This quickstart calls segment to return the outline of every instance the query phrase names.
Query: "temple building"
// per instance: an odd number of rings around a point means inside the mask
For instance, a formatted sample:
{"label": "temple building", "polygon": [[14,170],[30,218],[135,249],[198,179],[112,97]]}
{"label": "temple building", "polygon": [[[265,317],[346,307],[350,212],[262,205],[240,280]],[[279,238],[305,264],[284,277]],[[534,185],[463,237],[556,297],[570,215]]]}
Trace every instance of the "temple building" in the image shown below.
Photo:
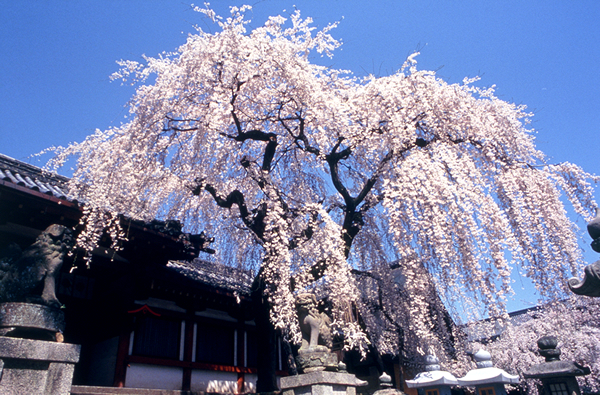
{"label": "temple building", "polygon": [[[64,342],[82,345],[80,359],[75,366],[72,394],[85,393],[90,387],[119,387],[241,394],[255,391],[257,359],[256,328],[252,314],[250,290],[255,274],[197,258],[200,251],[211,252],[209,236],[186,234],[179,223],[174,221],[155,221],[147,223],[121,218],[127,237],[119,251],[112,250],[107,235],[94,251],[92,265],[81,264],[84,253],[78,250],[65,260],[57,280],[57,296],[64,309],[66,324],[64,334]],[[33,243],[38,235],[51,224],[61,224],[76,231],[83,212],[83,204],[68,198],[66,188],[69,178],[48,173],[37,167],[0,154],[0,260],[16,249],[24,249]],[[355,352],[343,352],[340,341],[332,347],[348,365],[348,371],[369,382],[363,391],[370,392],[378,388],[378,377],[385,371],[391,375],[397,388],[404,389],[404,381],[419,371],[420,365],[403,354],[402,342],[403,332],[397,324],[386,323],[384,315],[375,306],[369,317],[355,318],[376,326],[385,326],[384,334],[398,337],[398,347],[383,355],[377,354],[373,348],[364,360]],[[288,375],[289,348],[279,339],[277,343],[276,367],[279,378]],[[362,276],[359,272],[358,279],[364,289],[377,291],[371,276]],[[444,309],[449,326],[451,320]],[[73,271],[73,263],[80,263]]]}
{"label": "temple building", "polygon": [[[77,252],[64,263],[58,279],[57,296],[64,307],[66,326],[63,341],[82,345],[81,356],[74,373],[74,394],[78,385],[95,386],[151,388],[229,393],[253,392],[256,379],[256,331],[249,305],[250,286],[254,277],[251,273],[196,259],[197,253],[208,244],[203,235],[186,235],[178,223],[157,221],[148,224],[134,221],[127,221],[128,239],[122,251],[116,252],[107,247],[97,248],[93,253],[93,264],[70,271],[74,259],[79,259]],[[67,198],[65,177],[45,174],[40,168],[0,155],[0,258],[16,247],[23,249],[32,244],[38,235],[51,224],[60,224],[72,228],[76,227],[82,214],[82,205]],[[287,369],[280,351],[278,367],[283,375]]]}

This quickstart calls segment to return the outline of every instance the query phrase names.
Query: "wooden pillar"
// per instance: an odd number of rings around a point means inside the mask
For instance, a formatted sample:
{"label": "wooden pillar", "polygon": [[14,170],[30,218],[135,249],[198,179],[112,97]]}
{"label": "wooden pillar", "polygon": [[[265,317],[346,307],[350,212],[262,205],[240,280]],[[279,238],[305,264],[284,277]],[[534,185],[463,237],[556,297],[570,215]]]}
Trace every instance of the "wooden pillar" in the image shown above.
{"label": "wooden pillar", "polygon": [[401,390],[405,387],[403,377],[399,363],[393,363],[395,384],[396,382],[395,388]]}
{"label": "wooden pillar", "polygon": [[[194,322],[190,319],[185,320],[185,328],[184,339],[181,340],[184,341],[184,361],[189,363],[183,368],[182,387],[183,391],[191,391],[191,386],[192,370],[191,366],[193,351]],[[193,316],[193,310],[189,315]]]}
{"label": "wooden pillar", "polygon": [[113,386],[116,387],[124,387],[126,375],[127,363],[127,358],[129,353],[130,341],[131,332],[127,331],[128,332],[122,332],[119,338],[119,342],[117,352],[117,357],[115,367],[115,372]]}
{"label": "wooden pillar", "polygon": [[[244,368],[246,367],[245,362],[247,349],[246,340],[246,335],[244,317],[243,313],[239,315],[236,331],[236,346],[237,344],[236,353],[237,357],[234,362],[235,366]],[[245,382],[245,377],[244,373],[238,373],[237,386],[237,393],[242,394],[244,390]]]}
{"label": "wooden pillar", "polygon": [[244,390],[245,378],[245,377],[244,373],[238,373],[237,386],[237,394],[242,394]]}

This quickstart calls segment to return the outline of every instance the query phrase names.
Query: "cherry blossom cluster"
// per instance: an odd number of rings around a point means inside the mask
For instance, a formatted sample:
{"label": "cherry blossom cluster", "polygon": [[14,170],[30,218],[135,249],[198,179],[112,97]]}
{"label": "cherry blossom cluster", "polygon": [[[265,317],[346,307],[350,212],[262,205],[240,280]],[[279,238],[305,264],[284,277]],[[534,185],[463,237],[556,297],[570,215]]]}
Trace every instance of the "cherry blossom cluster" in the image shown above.
{"label": "cherry blossom cluster", "polygon": [[[537,151],[526,108],[496,98],[493,88],[479,88],[475,79],[449,85],[430,71],[417,70],[415,53],[398,72],[388,76],[359,79],[347,71],[328,68],[311,62],[312,53],[330,56],[341,43],[330,35],[334,24],[318,31],[296,11],[288,18],[273,16],[262,26],[248,32],[247,7],[232,8],[230,17],[222,19],[207,6],[196,9],[221,27],[215,34],[198,30],[177,51],[146,58],[144,63],[120,61],[121,69],[113,77],[137,84],[127,122],[55,151],[54,169],[73,156],[78,162],[70,187],[71,196],[85,203],[84,229],[77,241],[89,251],[95,247],[103,230],[111,227],[114,239],[126,236],[113,224],[117,214],[140,220],[179,219],[190,233],[203,231],[215,237],[215,262],[253,270],[266,285],[273,324],[298,341],[294,292],[311,290],[326,297],[335,329],[344,333],[347,347],[367,348],[369,339],[380,350],[416,349],[420,341],[452,355],[453,327],[447,323],[447,311],[457,316],[467,310],[491,316],[503,315],[511,289],[513,267],[532,280],[545,300],[564,298],[567,278],[580,271],[582,260],[573,223],[567,218],[564,203],[572,204],[576,212],[589,219],[595,206],[591,183],[599,180],[573,164],[548,165],[542,152]],[[364,328],[354,312],[363,315]]]}
{"label": "cherry blossom cluster", "polygon": [[522,375],[533,366],[544,362],[544,358],[539,355],[536,341],[543,336],[556,336],[559,341],[558,347],[561,351],[560,360],[575,362],[583,366],[589,367],[592,373],[586,376],[578,377],[579,384],[584,392],[593,393],[600,391],[600,361],[598,357],[600,353],[600,300],[583,297],[574,297],[569,299],[549,304],[510,319],[494,320],[488,322],[490,328],[486,331],[480,325],[476,325],[476,329],[481,337],[494,334],[499,335],[497,340],[485,344],[475,343],[470,344],[473,350],[480,348],[486,349],[491,353],[495,366],[514,374],[520,374],[522,378],[521,383],[529,393],[537,394],[536,380],[525,380]]}

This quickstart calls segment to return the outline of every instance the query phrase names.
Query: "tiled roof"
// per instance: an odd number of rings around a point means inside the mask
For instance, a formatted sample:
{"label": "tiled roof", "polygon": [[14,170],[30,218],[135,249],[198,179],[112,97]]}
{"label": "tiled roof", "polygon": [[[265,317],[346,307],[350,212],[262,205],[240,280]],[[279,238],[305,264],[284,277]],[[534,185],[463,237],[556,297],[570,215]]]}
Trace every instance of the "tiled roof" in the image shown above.
{"label": "tiled roof", "polygon": [[167,265],[167,267],[186,277],[200,283],[243,295],[249,295],[253,279],[251,272],[227,266],[221,264],[204,261],[196,258],[195,260],[190,262],[174,261],[170,261]]}
{"label": "tiled roof", "polygon": [[20,161],[4,155],[0,154],[0,180],[12,183],[62,199],[66,199],[66,184],[70,180],[66,177],[44,171],[38,167]]}
{"label": "tiled roof", "polygon": [[[241,295],[249,295],[253,277],[250,272],[229,267],[216,263],[211,263],[197,259],[191,262],[169,262],[167,267],[178,273],[194,281],[231,292],[237,293]],[[45,171],[38,167],[15,159],[0,153],[0,186],[3,182],[13,184],[49,195],[61,199],[67,199],[67,185],[69,178]],[[176,221],[153,221],[149,223],[144,223],[140,221],[131,221],[138,224],[146,230],[150,230],[173,237],[182,236],[181,224]],[[202,247],[207,242],[203,235],[196,235],[203,240],[192,240],[191,244],[198,244]],[[189,240],[193,235],[187,235]],[[200,250],[206,251],[199,247]]]}

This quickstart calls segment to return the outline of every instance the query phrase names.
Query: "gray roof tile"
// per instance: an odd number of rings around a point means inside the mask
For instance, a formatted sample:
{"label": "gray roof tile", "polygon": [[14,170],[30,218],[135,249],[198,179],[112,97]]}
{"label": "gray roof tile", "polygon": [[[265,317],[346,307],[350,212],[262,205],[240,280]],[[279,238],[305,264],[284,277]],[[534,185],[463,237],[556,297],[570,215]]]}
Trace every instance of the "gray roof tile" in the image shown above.
{"label": "gray roof tile", "polygon": [[239,293],[241,295],[249,295],[253,279],[252,272],[227,266],[221,264],[204,261],[196,258],[195,260],[190,262],[176,261],[170,261],[167,265],[167,267],[186,277],[203,284],[233,292]]}
{"label": "gray roof tile", "polygon": [[40,168],[4,155],[0,154],[0,180],[9,182],[62,199],[66,199],[66,185],[69,179],[63,176],[45,171]]}

